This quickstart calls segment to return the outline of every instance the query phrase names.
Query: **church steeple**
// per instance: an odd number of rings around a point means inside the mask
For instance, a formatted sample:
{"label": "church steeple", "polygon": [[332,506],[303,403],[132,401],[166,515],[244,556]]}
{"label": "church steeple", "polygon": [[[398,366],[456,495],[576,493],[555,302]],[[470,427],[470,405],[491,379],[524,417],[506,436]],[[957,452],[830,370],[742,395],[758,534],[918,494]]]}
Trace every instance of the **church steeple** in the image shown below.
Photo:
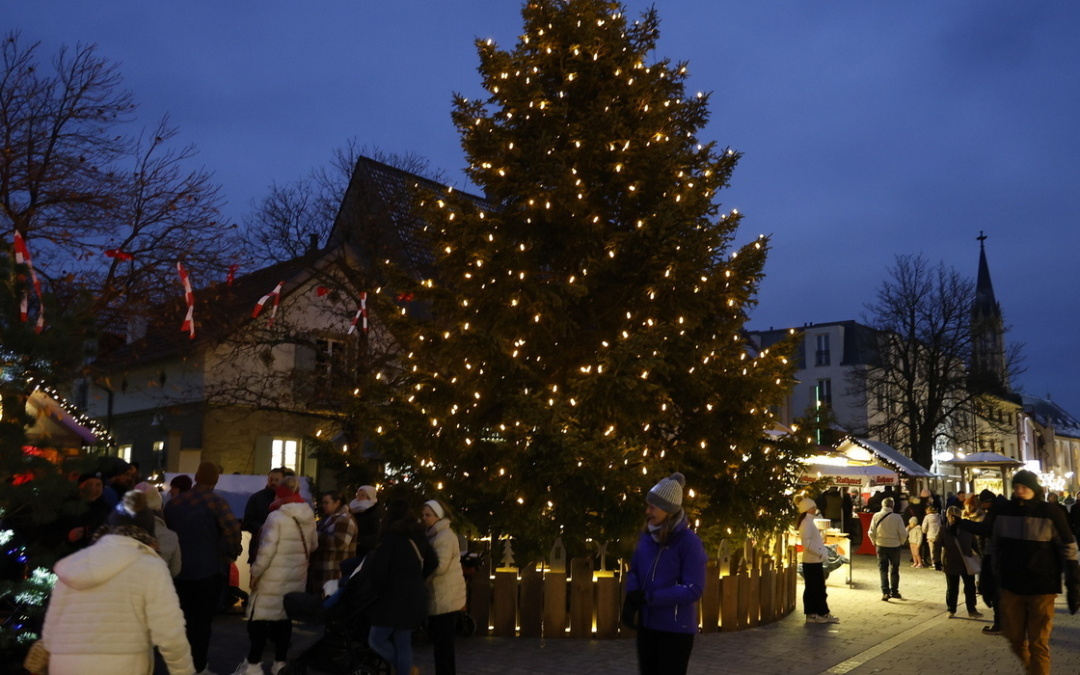
{"label": "church steeple", "polygon": [[986,235],[981,231],[977,239],[980,243],[980,257],[974,298],[971,310],[971,325],[972,347],[969,383],[973,388],[990,393],[1005,394],[1009,388],[1006,373],[1004,342],[1004,323],[1000,306],[995,297],[986,256],[985,245]]}

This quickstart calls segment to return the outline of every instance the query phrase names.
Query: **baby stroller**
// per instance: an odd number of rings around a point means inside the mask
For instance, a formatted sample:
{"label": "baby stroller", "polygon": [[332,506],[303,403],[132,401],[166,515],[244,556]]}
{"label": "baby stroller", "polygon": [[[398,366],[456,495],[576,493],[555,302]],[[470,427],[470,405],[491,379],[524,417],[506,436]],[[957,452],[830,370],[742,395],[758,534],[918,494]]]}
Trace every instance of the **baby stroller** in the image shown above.
{"label": "baby stroller", "polygon": [[280,675],[306,675],[311,672],[339,675],[391,675],[391,665],[367,646],[367,638],[370,626],[366,613],[366,603],[362,603],[360,589],[351,587],[360,585],[359,581],[353,584],[355,577],[350,579],[336,603],[325,609],[323,599],[316,595],[303,593],[290,593],[285,596],[285,610],[290,620],[324,625],[324,635],[296,658],[289,661],[284,669],[279,671]]}

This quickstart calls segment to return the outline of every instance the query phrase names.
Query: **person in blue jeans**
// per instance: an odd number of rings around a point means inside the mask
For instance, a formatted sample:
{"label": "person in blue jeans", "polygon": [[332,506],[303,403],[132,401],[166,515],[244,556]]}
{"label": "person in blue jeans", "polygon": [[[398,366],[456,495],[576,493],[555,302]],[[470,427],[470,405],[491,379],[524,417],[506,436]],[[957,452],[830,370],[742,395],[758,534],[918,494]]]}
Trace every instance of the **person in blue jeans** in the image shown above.
{"label": "person in blue jeans", "polygon": [[627,595],[622,621],[637,630],[637,651],[640,674],[645,675],[659,674],[678,675],[686,673],[695,635],[698,631],[698,601],[703,593],[707,558],[702,542],[691,529],[681,503],[685,479],[682,473],[675,473],[656,484],[646,496],[646,523],[632,557],[626,585]]}
{"label": "person in blue jeans", "polygon": [[438,566],[437,557],[428,540],[419,519],[405,500],[395,499],[388,504],[383,515],[382,528],[377,545],[365,559],[358,574],[368,577],[358,581],[371,591],[369,646],[393,666],[395,673],[407,675],[413,672],[411,639],[413,631],[421,626],[427,617],[428,603],[425,581]]}
{"label": "person in blue jeans", "polygon": [[891,599],[902,599],[899,589],[899,572],[901,551],[907,542],[908,535],[903,516],[894,512],[894,498],[885,498],[882,502],[882,508],[872,518],[868,533],[877,550],[883,602]]}

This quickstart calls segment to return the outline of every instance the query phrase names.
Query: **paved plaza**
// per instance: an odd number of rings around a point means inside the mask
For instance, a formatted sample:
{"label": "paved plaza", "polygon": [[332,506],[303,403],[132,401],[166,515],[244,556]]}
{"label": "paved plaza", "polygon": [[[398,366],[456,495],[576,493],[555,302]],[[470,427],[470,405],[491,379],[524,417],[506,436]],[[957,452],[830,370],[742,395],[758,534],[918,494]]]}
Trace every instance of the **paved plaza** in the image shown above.
{"label": "paved plaza", "polygon": [[[739,632],[697,636],[689,671],[694,674],[866,675],[880,673],[912,675],[954,673],[973,675],[1020,673],[1021,669],[1003,637],[982,635],[981,628],[990,622],[991,611],[980,602],[984,620],[968,619],[962,605],[957,618],[949,619],[944,602],[945,576],[931,569],[902,568],[900,590],[905,599],[882,602],[875,557],[855,556],[851,587],[846,584],[846,567],[832,573],[827,583],[831,611],[842,619],[840,624],[804,624],[800,601],[795,612],[777,623]],[[472,637],[457,639],[458,671],[463,675],[576,673],[581,674],[632,674],[637,672],[632,640],[523,639]],[[1072,675],[1080,672],[1080,615],[1069,616],[1063,594],[1058,601],[1052,643],[1053,674]],[[211,670],[221,674],[231,673],[246,652],[247,638],[241,617],[218,617],[211,652]],[[433,674],[430,644],[419,638],[416,645],[416,663],[425,675]],[[308,627],[296,626],[293,653],[310,643],[318,633]]]}

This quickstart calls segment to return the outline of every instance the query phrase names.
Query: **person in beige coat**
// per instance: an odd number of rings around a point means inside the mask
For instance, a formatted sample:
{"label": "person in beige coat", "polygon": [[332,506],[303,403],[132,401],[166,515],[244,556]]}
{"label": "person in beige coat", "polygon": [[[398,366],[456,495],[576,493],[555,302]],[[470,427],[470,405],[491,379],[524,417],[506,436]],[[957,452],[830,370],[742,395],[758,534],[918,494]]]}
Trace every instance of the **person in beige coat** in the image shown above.
{"label": "person in beige coat", "polygon": [[314,511],[298,494],[299,482],[295,476],[286,476],[276,488],[277,499],[270,505],[270,512],[261,529],[255,559],[251,567],[251,593],[247,606],[250,647],[247,659],[238,666],[233,675],[259,675],[263,673],[262,652],[268,638],[275,643],[275,656],[270,668],[271,675],[275,675],[285,667],[291,636],[292,625],[284,610],[284,596],[290,592],[305,592],[310,554],[318,545]]}
{"label": "person in beige coat", "polygon": [[111,526],[90,546],[60,560],[55,567],[57,578],[45,618],[42,643],[50,655],[48,672],[52,675],[149,674],[154,671],[153,646],[158,647],[171,675],[191,675],[195,672],[180,605],[167,566],[156,550],[157,543],[152,534],[155,522],[146,507],[145,494],[133,491],[124,496],[121,518]]}
{"label": "person in beige coat", "polygon": [[428,632],[433,644],[435,668],[436,675],[452,675],[456,672],[454,642],[457,618],[466,601],[466,588],[460,560],[460,548],[457,536],[450,527],[446,506],[442,502],[433,499],[425,503],[421,512],[421,520],[426,529],[427,537],[438,558],[438,566],[428,579],[430,597],[429,604]]}

